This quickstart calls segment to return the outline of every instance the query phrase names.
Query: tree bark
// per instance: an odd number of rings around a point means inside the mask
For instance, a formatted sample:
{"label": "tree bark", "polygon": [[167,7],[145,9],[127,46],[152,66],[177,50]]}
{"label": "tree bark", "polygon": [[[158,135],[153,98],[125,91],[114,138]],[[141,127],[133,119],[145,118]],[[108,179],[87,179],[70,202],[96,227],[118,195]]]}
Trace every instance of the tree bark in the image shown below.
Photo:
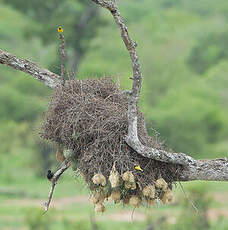
{"label": "tree bark", "polygon": [[47,86],[51,88],[55,88],[57,85],[61,83],[61,78],[57,74],[50,72],[50,71],[39,66],[37,64],[25,59],[22,59],[15,56],[0,49],[0,64],[8,65],[14,69],[19,70],[33,76],[34,77],[38,80],[42,82]]}
{"label": "tree bark", "polygon": [[228,159],[224,158],[225,159],[220,159],[206,160],[208,159],[202,160],[195,160],[195,163],[191,164],[188,166],[184,167],[183,172],[182,170],[181,175],[178,176],[178,180],[181,181],[203,180],[212,181],[228,181]]}
{"label": "tree bark", "polygon": [[46,213],[48,211],[52,198],[55,186],[56,185],[58,180],[63,173],[70,167],[70,161],[69,163],[66,159],[64,162],[63,161],[60,167],[56,172],[51,180],[51,186],[49,194],[48,199],[44,204],[45,208],[45,212],[43,213]]}

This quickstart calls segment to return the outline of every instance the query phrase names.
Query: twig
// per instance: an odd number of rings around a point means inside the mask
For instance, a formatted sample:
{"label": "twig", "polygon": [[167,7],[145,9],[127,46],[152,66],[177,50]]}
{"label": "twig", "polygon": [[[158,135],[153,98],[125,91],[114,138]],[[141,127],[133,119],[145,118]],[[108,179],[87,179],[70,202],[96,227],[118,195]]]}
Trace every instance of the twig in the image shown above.
{"label": "twig", "polygon": [[50,203],[52,199],[53,194],[55,186],[56,185],[58,180],[60,177],[64,172],[65,171],[69,168],[70,164],[70,162],[66,160],[64,161],[63,162],[60,167],[56,172],[51,180],[52,183],[51,186],[49,194],[48,199],[45,203],[45,205],[44,203],[45,209],[44,214],[48,211]]}
{"label": "twig", "polygon": [[90,213],[90,217],[91,229],[94,230],[98,230],[98,227],[94,217],[94,213]]}
{"label": "twig", "polygon": [[187,193],[185,191],[181,183],[179,181],[179,184],[183,193],[184,193],[184,195],[189,202],[190,202],[193,208],[197,214],[201,214],[200,213],[198,209],[193,202],[189,197]]}
{"label": "twig", "polygon": [[19,58],[18,57],[11,54],[0,49],[0,64],[8,65],[9,66],[17,70],[19,70],[33,76],[38,80],[42,82],[47,86],[51,88],[55,88],[56,86],[60,84],[60,76],[48,70],[43,68],[38,65],[37,64],[25,59]]}
{"label": "twig", "polygon": [[59,48],[60,52],[61,60],[61,77],[63,81],[63,85],[65,81],[64,72],[65,74],[65,66],[64,68],[65,62],[65,55],[66,57],[65,52],[65,41],[64,36],[61,32],[59,35],[59,36],[61,43]]}

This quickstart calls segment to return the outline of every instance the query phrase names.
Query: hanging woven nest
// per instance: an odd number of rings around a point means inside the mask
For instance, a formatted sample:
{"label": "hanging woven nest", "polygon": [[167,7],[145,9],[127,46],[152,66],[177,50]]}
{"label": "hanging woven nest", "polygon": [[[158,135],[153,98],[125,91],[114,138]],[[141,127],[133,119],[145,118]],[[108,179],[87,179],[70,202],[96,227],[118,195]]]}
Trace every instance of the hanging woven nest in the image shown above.
{"label": "hanging woven nest", "polygon": [[[124,204],[129,203],[136,207],[140,206],[144,200],[145,203],[152,204],[155,199],[162,199],[166,192],[166,201],[172,201],[171,197],[172,183],[176,180],[175,175],[177,171],[181,170],[181,166],[157,161],[146,158],[140,155],[127,145],[124,139],[128,131],[128,120],[127,116],[128,106],[128,96],[120,90],[110,77],[101,79],[79,80],[70,80],[55,89],[48,107],[42,127],[41,137],[64,147],[65,150],[73,152],[71,153],[72,168],[79,171],[83,176],[89,187],[95,194],[103,192],[106,198],[110,196],[117,204],[121,200]],[[138,135],[141,142],[146,146],[158,149],[163,149],[162,143],[148,135],[144,125],[144,119],[141,112],[138,111]],[[104,212],[103,197],[102,202],[94,203],[97,211]],[[138,164],[144,171],[136,171],[133,167]]]}

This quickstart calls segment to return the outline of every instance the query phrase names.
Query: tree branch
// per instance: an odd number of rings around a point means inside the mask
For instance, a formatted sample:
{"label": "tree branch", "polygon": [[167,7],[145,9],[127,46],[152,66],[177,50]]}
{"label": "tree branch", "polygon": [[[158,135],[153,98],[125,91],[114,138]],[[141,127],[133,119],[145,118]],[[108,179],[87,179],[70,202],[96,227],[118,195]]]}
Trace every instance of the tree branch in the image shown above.
{"label": "tree branch", "polygon": [[9,66],[17,70],[24,72],[33,76],[38,80],[42,82],[47,86],[51,88],[55,88],[57,85],[61,83],[60,78],[57,74],[53,73],[48,70],[43,68],[32,62],[28,60],[19,58],[15,56],[0,49],[0,64],[8,65]]}
{"label": "tree branch", "polygon": [[123,18],[121,16],[117,6],[114,0],[92,0],[97,4],[109,10],[113,16],[115,21],[118,26],[120,30],[122,39],[129,53],[131,59],[133,74],[133,83],[132,88],[129,99],[128,108],[128,134],[125,139],[126,143],[137,152],[145,157],[164,162],[170,163],[174,163],[178,164],[187,165],[190,163],[194,163],[194,159],[182,153],[170,153],[151,148],[146,147],[140,142],[138,138],[137,127],[137,106],[138,100],[141,90],[142,75],[141,68],[138,56],[136,49],[136,43],[132,41],[129,35],[127,27],[124,22]]}
{"label": "tree branch", "polygon": [[59,47],[60,52],[61,64],[61,77],[64,84],[65,78],[64,74],[65,72],[65,65],[64,67],[65,61],[65,55],[66,57],[65,52],[65,41],[64,36],[61,32],[59,35],[59,36],[61,43]]}
{"label": "tree branch", "polygon": [[194,164],[196,160],[195,160],[191,157],[183,153],[178,153],[168,152],[166,151],[148,147],[143,145],[137,138],[133,137],[129,138],[128,136],[126,139],[127,144],[131,147],[138,153],[145,157],[159,161],[160,161],[168,163],[178,164],[185,165]]}
{"label": "tree branch", "polygon": [[66,160],[64,161],[63,162],[60,167],[56,172],[51,180],[52,183],[49,194],[48,199],[45,203],[44,205],[45,207],[45,212],[43,213],[46,213],[48,211],[50,203],[52,199],[53,194],[55,186],[56,185],[58,180],[60,177],[64,172],[65,171],[69,168],[70,164],[70,162]]}
{"label": "tree branch", "polygon": [[188,166],[184,167],[183,171],[181,171],[181,175],[178,175],[178,181],[188,181],[197,180],[218,181],[228,181],[228,159],[224,158],[225,159],[201,160],[195,160],[195,163],[192,163]]}
{"label": "tree branch", "polygon": [[139,140],[137,130],[137,105],[139,96],[141,91],[141,87],[142,77],[141,68],[138,56],[136,49],[136,43],[132,41],[129,35],[127,27],[124,22],[121,16],[117,6],[114,0],[92,0],[97,4],[109,10],[113,16],[115,21],[118,26],[120,30],[122,39],[128,51],[131,58],[133,74],[133,83],[131,92],[129,93],[128,114],[128,134],[125,139],[126,143],[138,153],[145,157],[164,162],[170,163],[179,164],[183,165],[184,169],[181,175],[177,175],[179,181],[200,180],[217,180],[219,181],[224,180],[228,181],[228,164],[227,159],[207,160],[195,160],[191,157],[183,153],[170,153],[165,151],[147,147],[142,144]]}

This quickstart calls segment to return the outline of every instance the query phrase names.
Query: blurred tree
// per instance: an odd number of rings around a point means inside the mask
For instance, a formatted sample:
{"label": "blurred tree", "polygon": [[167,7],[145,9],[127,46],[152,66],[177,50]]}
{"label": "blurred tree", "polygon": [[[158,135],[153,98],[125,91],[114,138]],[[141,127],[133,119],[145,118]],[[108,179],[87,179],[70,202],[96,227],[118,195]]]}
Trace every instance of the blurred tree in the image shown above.
{"label": "blurred tree", "polygon": [[12,153],[16,150],[20,149],[27,145],[30,140],[28,133],[30,129],[29,128],[28,124],[24,123],[25,122],[18,123],[14,121],[11,120],[7,121],[3,120],[5,121],[0,120],[0,128],[1,126],[0,133],[0,138],[1,142],[0,149],[0,154]]}
{"label": "blurred tree", "polygon": [[36,97],[30,96],[30,97],[29,101],[28,99],[25,95],[21,93],[14,88],[12,87],[7,87],[6,84],[0,86],[0,104],[5,106],[0,106],[0,116],[1,120],[7,121],[8,120],[12,120],[18,122],[24,122],[22,121],[30,122],[35,120],[40,114],[41,111],[42,113],[45,109],[45,104],[40,100]]}
{"label": "blurred tree", "polygon": [[159,3],[163,8],[169,8],[173,7],[174,8],[178,8],[184,11],[187,11],[193,13],[191,14],[196,14],[200,16],[201,17],[205,17],[206,19],[209,15],[210,16],[218,14],[227,18],[227,14],[228,4],[226,0],[219,0],[219,4],[217,1],[211,0],[207,0],[206,3],[208,4],[205,4],[205,0],[192,1],[186,0],[160,0]]}
{"label": "blurred tree", "polygon": [[[89,47],[89,44],[91,40],[95,35],[98,29],[104,22],[99,15],[99,11],[97,6],[90,1],[76,0],[64,0],[66,1],[58,0],[41,1],[33,0],[12,0],[10,1],[6,0],[2,0],[6,3],[9,4],[18,10],[24,13],[31,18],[36,22],[36,26],[27,27],[27,36],[39,36],[43,40],[44,44],[49,44],[56,40],[56,33],[58,25],[62,25],[64,29],[64,33],[66,40],[68,48],[72,50],[71,55],[68,56],[68,62],[70,66],[72,66],[74,72],[76,72],[79,64]],[[56,59],[52,65],[52,70],[53,72],[53,67],[58,65]],[[55,68],[55,72],[59,72],[59,68]]]}
{"label": "blurred tree", "polygon": [[210,67],[214,66],[220,62],[222,60],[228,59],[228,52],[227,48],[228,44],[228,30],[225,30],[227,31],[217,33],[213,33],[209,34],[206,36],[201,37],[197,43],[193,48],[187,61],[188,64],[192,70],[200,74],[205,73]]}
{"label": "blurred tree", "polygon": [[35,171],[36,175],[39,177],[45,177],[48,169],[51,169],[51,165],[52,166],[56,163],[55,154],[55,147],[49,143],[37,138],[35,141],[34,146],[35,154],[32,155],[31,164],[31,165]]}
{"label": "blurred tree", "polygon": [[213,88],[210,89],[204,82],[195,79],[192,84],[188,83],[187,85],[169,92],[166,97],[164,97],[159,106],[153,108],[154,112],[152,118],[154,127],[160,132],[162,137],[166,138],[168,146],[169,146],[176,151],[187,152],[194,154],[199,153],[216,152],[213,148],[215,144],[221,142],[227,134],[227,118],[226,111],[222,107],[220,99]]}
{"label": "blurred tree", "polygon": [[27,211],[27,215],[25,217],[25,223],[27,226],[29,230],[50,230],[53,222],[53,218],[47,214],[44,217],[42,210],[35,208],[31,209],[31,208]]}
{"label": "blurred tree", "polygon": [[191,201],[196,205],[198,212],[194,211],[188,199],[185,199],[182,211],[175,225],[170,228],[171,229],[180,230],[184,230],[199,229],[203,230],[203,229],[207,230],[211,229],[210,227],[210,223],[208,218],[207,213],[208,210],[211,205],[212,200],[208,195],[208,187],[204,185],[198,185],[193,187],[188,191]]}

